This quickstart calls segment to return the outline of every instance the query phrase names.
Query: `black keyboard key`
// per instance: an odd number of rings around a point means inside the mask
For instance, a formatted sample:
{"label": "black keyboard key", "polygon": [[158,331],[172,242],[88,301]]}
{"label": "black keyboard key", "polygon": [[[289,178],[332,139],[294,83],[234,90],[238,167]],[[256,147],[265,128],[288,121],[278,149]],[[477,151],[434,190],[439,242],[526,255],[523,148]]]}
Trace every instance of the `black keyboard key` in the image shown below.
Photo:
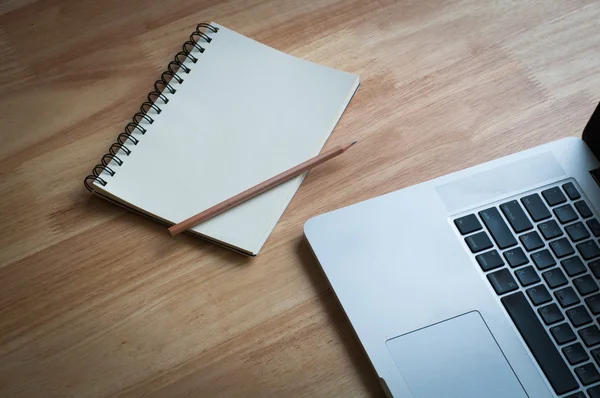
{"label": "black keyboard key", "polygon": [[584,264],[581,259],[577,256],[573,256],[568,258],[561,261],[561,265],[569,276],[575,276],[586,272],[586,268]]}
{"label": "black keyboard key", "polygon": [[593,215],[587,204],[582,200],[581,201],[575,202],[575,206],[582,218],[587,218],[592,216]]}
{"label": "black keyboard key", "polygon": [[581,255],[585,260],[589,260],[600,256],[600,249],[596,243],[592,240],[590,240],[576,245],[577,249]]}
{"label": "black keyboard key", "polygon": [[597,219],[589,219],[591,220],[587,220],[586,223],[588,226],[590,230],[595,237],[600,237],[600,221],[599,223]]}
{"label": "black keyboard key", "polygon": [[585,364],[574,369],[581,383],[586,386],[594,383],[600,380],[600,374],[593,363],[589,363]]}
{"label": "black keyboard key", "polygon": [[514,268],[528,263],[528,259],[527,257],[521,248],[517,247],[518,248],[511,249],[503,252],[504,257],[510,266]]}
{"label": "black keyboard key", "polygon": [[544,285],[540,285],[532,287],[526,290],[527,294],[534,305],[538,305],[543,304],[548,302],[552,299],[547,289]]}
{"label": "black keyboard key", "polygon": [[554,338],[557,344],[561,345],[576,340],[576,337],[572,329],[568,323],[562,323],[549,329]]}
{"label": "black keyboard key", "polygon": [[558,224],[554,220],[550,220],[545,222],[538,224],[538,228],[546,240],[549,240],[559,236],[564,235]]}
{"label": "black keyboard key", "polygon": [[596,278],[600,279],[600,260],[596,260],[594,261],[589,263],[588,266]]}
{"label": "black keyboard key", "polygon": [[477,253],[481,251],[486,250],[494,246],[486,233],[482,231],[476,234],[466,237],[465,241],[469,247],[472,253]]}
{"label": "black keyboard key", "polygon": [[589,309],[593,315],[597,315],[600,314],[600,294],[596,294],[589,297],[585,298],[585,301]]}
{"label": "black keyboard key", "polygon": [[500,249],[504,249],[516,245],[517,241],[505,222],[497,208],[493,207],[479,212],[479,215],[497,245]]}
{"label": "black keyboard key", "polygon": [[538,194],[533,194],[522,198],[521,201],[529,214],[534,221],[537,222],[551,217],[549,210],[543,202]]}
{"label": "black keyboard key", "polygon": [[572,200],[576,200],[580,198],[581,196],[572,182],[568,182],[570,183],[567,183],[562,186],[568,197]]}
{"label": "black keyboard key", "polygon": [[542,273],[543,278],[551,289],[553,289],[567,284],[568,282],[564,274],[561,269],[557,267]]}
{"label": "black keyboard key", "polygon": [[524,234],[519,237],[520,241],[528,252],[539,249],[544,246],[544,243],[539,235],[536,231],[534,231]]}
{"label": "black keyboard key", "polygon": [[572,241],[576,242],[590,237],[589,233],[582,222],[578,222],[573,224],[572,224],[565,227],[565,230]]}
{"label": "black keyboard key", "polygon": [[558,207],[553,210],[553,211],[556,216],[561,223],[562,225],[575,220],[579,218],[578,217],[573,208],[570,204],[566,204]]}
{"label": "black keyboard key", "polygon": [[551,249],[555,256],[559,258],[569,256],[575,253],[574,249],[570,243],[567,238],[561,238],[548,243]]}
{"label": "black keyboard key", "polygon": [[564,398],[587,398],[583,392],[576,392],[576,393],[565,396]]}
{"label": "black keyboard key", "polygon": [[595,386],[588,389],[587,392],[590,398],[600,398],[600,385],[596,386]]}
{"label": "black keyboard key", "polygon": [[507,311],[549,382],[552,386],[556,394],[560,395],[576,389],[580,387],[566,364],[525,297],[521,291],[502,297],[501,301]]}
{"label": "black keyboard key", "polygon": [[591,347],[600,343],[600,331],[596,325],[592,325],[581,329],[580,329],[578,333],[584,343],[587,347]]}
{"label": "black keyboard key", "polygon": [[578,306],[566,311],[567,315],[574,326],[578,327],[586,324],[592,322],[592,319],[587,311],[583,305]]}
{"label": "black keyboard key", "polygon": [[548,325],[550,325],[564,320],[564,316],[556,304],[552,304],[554,303],[539,308],[538,311],[542,318],[544,322]]}
{"label": "black keyboard key", "polygon": [[599,289],[597,284],[595,280],[589,274],[577,278],[573,280],[573,284],[582,296],[588,294],[597,292]]}
{"label": "black keyboard key", "polygon": [[566,202],[566,198],[562,192],[559,187],[555,187],[542,191],[542,195],[548,204],[548,205],[553,206]]}
{"label": "black keyboard key", "polygon": [[568,307],[579,303],[580,299],[576,292],[574,291],[572,287],[569,286],[562,289],[555,291],[554,293],[558,301],[562,308]]}
{"label": "black keyboard key", "polygon": [[482,229],[482,226],[475,215],[471,214],[454,220],[454,222],[459,231],[463,235],[465,235]]}
{"label": "black keyboard key", "polygon": [[515,271],[515,274],[522,286],[528,286],[540,282],[540,278],[535,270],[532,266],[528,266]]}
{"label": "black keyboard key", "polygon": [[519,287],[508,269],[505,268],[498,271],[493,272],[487,275],[487,277],[492,286],[498,295],[501,295],[510,291],[514,290]]}
{"label": "black keyboard key", "polygon": [[588,360],[589,358],[588,354],[580,343],[576,343],[562,349],[563,352],[568,361],[572,365],[574,365]]}
{"label": "black keyboard key", "polygon": [[600,366],[600,348],[598,348],[591,350],[591,352],[592,356],[598,365]]}
{"label": "black keyboard key", "polygon": [[500,208],[512,227],[515,232],[519,233],[534,228],[519,203],[515,200],[500,205]]}
{"label": "black keyboard key", "polygon": [[547,249],[531,254],[531,258],[538,269],[542,270],[556,265],[554,258],[550,252]]}
{"label": "black keyboard key", "polygon": [[493,269],[498,268],[504,265],[502,258],[496,250],[493,250],[476,256],[476,259],[480,266],[483,271],[488,271]]}

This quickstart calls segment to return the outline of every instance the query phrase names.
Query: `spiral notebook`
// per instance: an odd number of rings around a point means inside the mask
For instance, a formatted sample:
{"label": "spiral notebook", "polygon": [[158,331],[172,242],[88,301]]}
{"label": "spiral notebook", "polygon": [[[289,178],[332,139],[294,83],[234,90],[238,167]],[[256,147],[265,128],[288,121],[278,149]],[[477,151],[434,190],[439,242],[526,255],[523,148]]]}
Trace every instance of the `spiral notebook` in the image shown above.
{"label": "spiral notebook", "polygon": [[[358,76],[296,58],[264,45],[215,23],[199,25],[156,83],[141,108],[85,181],[87,189],[106,199],[169,225],[182,221],[318,154],[325,143],[359,85]],[[193,228],[188,231],[216,243],[249,255],[257,255],[302,181],[301,175]]]}

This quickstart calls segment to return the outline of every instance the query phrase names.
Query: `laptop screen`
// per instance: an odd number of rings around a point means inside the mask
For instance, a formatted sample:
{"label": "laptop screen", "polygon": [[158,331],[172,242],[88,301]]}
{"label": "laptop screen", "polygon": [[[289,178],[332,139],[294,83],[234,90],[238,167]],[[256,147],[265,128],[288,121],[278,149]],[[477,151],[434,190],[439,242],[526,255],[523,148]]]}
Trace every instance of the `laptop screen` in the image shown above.
{"label": "laptop screen", "polygon": [[596,158],[600,160],[600,103],[596,108],[593,114],[587,124],[583,132],[582,138],[592,150],[596,157]]}

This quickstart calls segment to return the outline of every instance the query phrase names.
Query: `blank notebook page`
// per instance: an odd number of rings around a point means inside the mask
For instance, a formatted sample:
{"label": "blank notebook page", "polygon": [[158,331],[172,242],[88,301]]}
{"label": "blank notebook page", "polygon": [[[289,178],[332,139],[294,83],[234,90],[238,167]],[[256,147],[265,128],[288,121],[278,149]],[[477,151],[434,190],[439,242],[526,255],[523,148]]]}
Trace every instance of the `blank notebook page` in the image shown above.
{"label": "blank notebook page", "polygon": [[[95,183],[95,188],[121,202],[169,223],[180,222],[318,154],[332,131],[359,84],[358,76],[298,59],[245,37],[217,24],[211,23],[220,29],[215,33],[207,33],[213,40],[209,43],[199,41],[205,52],[194,51],[197,62],[185,61],[191,73],[177,72],[184,82],[171,81],[175,93],[164,90],[169,103],[155,102],[161,109],[160,114],[152,110],[147,114],[154,119],[152,124],[144,120],[139,124],[147,131],[142,135],[137,129],[133,134],[140,142],[136,145],[127,145],[131,150],[131,154],[118,153],[123,165],[109,164],[116,173],[112,176],[102,173],[106,186]],[[193,228],[192,231],[250,254],[257,254],[302,181],[300,176]]]}

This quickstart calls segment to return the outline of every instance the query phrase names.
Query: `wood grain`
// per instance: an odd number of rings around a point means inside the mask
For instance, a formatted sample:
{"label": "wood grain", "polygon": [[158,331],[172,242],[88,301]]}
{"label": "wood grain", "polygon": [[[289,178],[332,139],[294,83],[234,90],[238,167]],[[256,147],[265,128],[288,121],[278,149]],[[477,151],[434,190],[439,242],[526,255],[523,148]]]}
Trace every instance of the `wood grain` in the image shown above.
{"label": "wood grain", "polygon": [[[370,0],[238,0],[101,1],[5,0],[0,3],[0,223],[0,396],[46,397],[309,396],[382,396],[378,381],[302,236],[302,224],[312,216],[562,137],[579,135],[600,96],[600,2],[592,0],[544,2],[453,0],[412,1]],[[129,213],[87,193],[81,182],[142,103],[152,84],[197,23],[211,20],[293,55],[360,75],[362,84],[324,149],[358,139],[352,157],[340,157],[310,172],[258,257],[251,260],[187,236],[172,240],[161,225]]]}

